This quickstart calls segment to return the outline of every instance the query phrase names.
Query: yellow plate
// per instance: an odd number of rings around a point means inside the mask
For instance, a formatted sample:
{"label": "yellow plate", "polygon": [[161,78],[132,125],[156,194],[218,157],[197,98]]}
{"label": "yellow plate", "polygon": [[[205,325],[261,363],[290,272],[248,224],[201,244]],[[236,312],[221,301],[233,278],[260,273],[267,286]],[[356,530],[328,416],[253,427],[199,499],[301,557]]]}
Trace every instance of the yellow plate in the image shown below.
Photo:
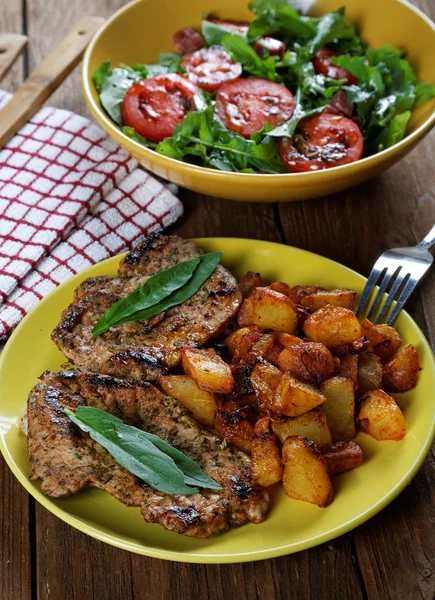
{"label": "yellow plate", "polygon": [[[435,427],[435,363],[429,345],[413,320],[403,312],[397,322],[397,327],[405,342],[416,345],[423,368],[416,389],[396,397],[404,413],[408,431],[402,442],[377,442],[362,433],[356,438],[364,450],[365,462],[355,470],[334,478],[336,498],[328,508],[324,509],[285,497],[280,488],[275,489],[269,517],[259,525],[250,524],[206,540],[187,538],[164,530],[160,525],[144,523],[138,508],[127,508],[103,491],[89,489],[67,499],[54,500],[41,494],[39,484],[29,480],[30,470],[25,439],[18,427],[20,417],[25,407],[27,394],[45,369],[57,370],[65,359],[50,339],[50,333],[58,321],[62,311],[72,299],[73,291],[85,277],[116,273],[119,257],[114,257],[91,268],[60,286],[39,303],[22,322],[6,346],[0,363],[0,447],[12,471],[27,490],[50,511],[74,527],[100,540],[137,553],[175,561],[206,563],[230,563],[270,558],[302,550],[323,543],[352,529],[377,513],[396,497],[416,474],[431,446]],[[317,283],[327,288],[346,287],[361,291],[366,281],[363,277],[341,265],[314,254],[287,246],[262,241],[215,238],[197,240],[206,251],[224,250],[224,263],[239,277],[248,270],[260,271],[267,280],[283,280],[291,284]],[[11,523],[16,535],[21,535],[20,523]]]}
{"label": "yellow plate", "polygon": [[[149,170],[166,179],[187,188],[209,195],[244,201],[266,202],[304,200],[337,192],[356,185],[384,171],[404,156],[435,123],[435,100],[423,103],[414,110],[405,139],[385,151],[351,164],[311,173],[275,174],[254,174],[230,173],[192,165],[160,155],[125,136],[102,109],[92,79],[93,70],[105,60],[111,60],[112,65],[157,62],[159,52],[175,51],[171,36],[177,29],[188,26],[199,27],[203,11],[213,11],[223,18],[252,20],[253,15],[247,7],[248,0],[140,0],[128,4],[117,12],[100,28],[87,48],[82,65],[82,86],[85,99],[96,120],[123,148]],[[391,44],[406,51],[408,58],[422,82],[434,83],[435,45],[435,26],[426,15],[404,0],[299,0],[293,4],[310,8],[310,13],[316,16],[345,6],[347,16],[357,27],[364,41],[374,48],[387,44]]]}

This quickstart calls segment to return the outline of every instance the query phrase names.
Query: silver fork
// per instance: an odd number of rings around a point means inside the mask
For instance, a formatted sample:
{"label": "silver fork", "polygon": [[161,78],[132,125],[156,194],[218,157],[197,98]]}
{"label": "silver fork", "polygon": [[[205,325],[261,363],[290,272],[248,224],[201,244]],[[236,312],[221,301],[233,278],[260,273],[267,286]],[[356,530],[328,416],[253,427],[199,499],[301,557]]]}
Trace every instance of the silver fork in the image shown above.
{"label": "silver fork", "polygon": [[[376,285],[380,286],[368,313],[367,318],[377,324],[385,321],[389,325],[393,324],[399,313],[411,295],[418,283],[433,263],[434,259],[429,251],[435,244],[435,224],[424,239],[416,246],[388,250],[381,255],[376,262],[371,272],[361,296],[356,312],[357,316],[361,317]],[[388,286],[391,286],[375,322],[373,318],[380,306]],[[390,315],[386,317],[394,300],[396,303]]]}

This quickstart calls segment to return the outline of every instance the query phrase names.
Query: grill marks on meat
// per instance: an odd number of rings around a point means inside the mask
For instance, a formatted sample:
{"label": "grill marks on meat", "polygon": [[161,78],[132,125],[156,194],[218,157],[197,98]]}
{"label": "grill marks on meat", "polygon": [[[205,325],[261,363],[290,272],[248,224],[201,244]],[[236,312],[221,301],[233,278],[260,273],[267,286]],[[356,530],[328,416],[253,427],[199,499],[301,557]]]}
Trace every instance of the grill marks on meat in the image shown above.
{"label": "grill marks on meat", "polygon": [[60,323],[53,332],[52,338],[76,368],[122,377],[130,377],[153,381],[163,373],[179,364],[181,348],[186,346],[201,347],[220,333],[237,311],[242,300],[235,278],[223,267],[219,265],[211,276],[194,296],[186,302],[150,319],[126,323],[114,327],[96,338],[91,335],[92,328],[106,310],[121,298],[126,296],[159,271],[178,263],[201,255],[203,251],[192,243],[175,236],[152,235],[147,238],[142,245],[130,252],[121,262],[118,277],[97,277],[86,280],[76,290],[73,303],[64,311]]}
{"label": "grill marks on meat", "polygon": [[[268,492],[254,487],[250,479],[250,459],[243,453],[231,448],[222,448],[220,439],[209,431],[198,426],[188,413],[175,399],[164,396],[149,383],[133,380],[122,380],[108,376],[72,371],[64,371],[59,373],[45,373],[29,395],[27,411],[28,423],[28,447],[32,470],[32,479],[41,479],[43,493],[56,497],[68,496],[89,485],[104,489],[126,505],[140,507],[145,521],[159,523],[169,530],[195,537],[204,537],[250,521],[256,523],[263,520],[268,508]],[[205,473],[219,482],[223,488],[219,491],[206,491],[190,496],[170,496],[155,490],[120,466],[104,448],[74,426],[62,410],[66,406],[73,409],[81,405],[98,407],[120,418],[125,422],[157,435],[183,452],[198,463]]]}

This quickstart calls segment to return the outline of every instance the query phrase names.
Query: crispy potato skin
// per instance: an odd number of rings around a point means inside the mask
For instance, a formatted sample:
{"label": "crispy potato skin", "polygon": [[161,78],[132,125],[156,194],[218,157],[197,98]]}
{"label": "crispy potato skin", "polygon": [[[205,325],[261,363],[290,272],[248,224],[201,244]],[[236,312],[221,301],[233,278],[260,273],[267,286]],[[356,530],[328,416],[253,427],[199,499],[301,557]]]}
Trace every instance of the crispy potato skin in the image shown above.
{"label": "crispy potato skin", "polygon": [[388,360],[400,347],[402,343],[402,339],[396,330],[392,327],[384,324],[376,325],[370,322],[368,319],[364,319],[361,323],[361,329],[362,333],[369,341],[371,343],[373,352],[383,361]]}
{"label": "crispy potato skin", "polygon": [[[242,337],[249,332],[251,328],[247,327],[242,327],[244,328],[237,329],[225,338],[223,342],[226,346],[230,353],[233,357],[239,347]],[[261,328],[257,328],[262,332]]]}
{"label": "crispy potato skin", "polygon": [[287,284],[283,282],[273,282],[269,287],[273,290],[283,294],[290,298],[296,305],[299,301],[299,298],[296,292]]}
{"label": "crispy potato skin", "polygon": [[394,354],[390,361],[385,364],[383,368],[383,384],[388,391],[403,392],[410,390],[416,385],[418,373],[420,369],[419,358],[416,350],[413,345],[408,345]]}
{"label": "crispy potato skin", "polygon": [[300,344],[304,343],[302,339],[294,335],[289,334],[285,333],[277,333],[277,339],[278,343],[282,345],[285,348],[298,344]]}
{"label": "crispy potato skin", "polygon": [[353,311],[355,303],[356,292],[350,290],[340,289],[329,291],[318,291],[314,294],[310,294],[302,297],[300,300],[300,304],[312,312],[314,312],[327,305],[345,308]]}
{"label": "crispy potato skin", "polygon": [[251,457],[251,474],[253,481],[263,487],[268,487],[282,480],[283,467],[279,451],[274,434],[271,432],[270,421],[270,417],[263,417],[255,424],[255,433],[252,440]]}
{"label": "crispy potato skin", "polygon": [[251,412],[250,406],[240,407],[235,401],[227,401],[223,407],[215,412],[214,419],[214,426],[219,435],[227,440],[233,445],[239,449],[247,453],[251,453],[251,441],[254,434],[254,428],[248,417]]}
{"label": "crispy potato skin", "polygon": [[314,444],[302,436],[293,436],[286,439],[283,448],[282,453],[284,465],[283,482],[284,491],[287,496],[294,499],[301,500],[315,504],[320,507],[326,507],[332,502],[334,494],[332,486],[327,469],[327,465],[325,460],[316,449]]}
{"label": "crispy potato skin", "polygon": [[257,397],[257,402],[260,413],[265,414],[272,412],[273,400],[275,393],[282,375],[281,371],[273,365],[267,362],[260,362],[255,365],[251,375],[251,383]]}
{"label": "crispy potato skin", "polygon": [[243,298],[248,298],[253,292],[256,288],[264,286],[264,282],[260,274],[261,273],[255,273],[249,270],[242,278],[239,283],[238,286]]}
{"label": "crispy potato skin", "polygon": [[350,440],[347,440],[334,443],[322,453],[326,461],[328,471],[330,475],[336,475],[353,469],[363,462],[363,452],[359,445]]}
{"label": "crispy potato skin", "polygon": [[403,439],[406,432],[404,416],[401,410],[392,397],[382,390],[378,389],[367,393],[362,399],[362,403],[359,411],[358,418],[361,430],[377,440],[390,440],[397,441]]}
{"label": "crispy potato skin", "polygon": [[199,422],[207,426],[213,426],[214,417],[217,407],[214,395],[209,392],[200,389],[192,378],[187,375],[171,375],[159,377],[158,383],[162,387],[166,394],[176,399],[184,406],[191,411],[194,418]]}
{"label": "crispy potato skin", "polygon": [[319,410],[315,409],[304,414],[294,418],[290,418],[284,421],[272,421],[272,429],[282,444],[289,436],[301,436],[306,438],[314,443],[318,449],[324,449],[331,445],[332,441],[331,434],[325,414]]}
{"label": "crispy potato skin", "polygon": [[277,362],[278,366],[288,371],[297,378],[308,383],[319,383],[323,380],[333,375],[336,370],[336,364],[333,356],[326,346],[320,343],[312,342],[304,342],[306,343],[292,345],[282,351],[278,357]]}
{"label": "crispy potato skin", "polygon": [[339,372],[340,376],[350,379],[354,383],[356,384],[358,379],[358,355],[350,353],[340,357],[340,365]]}
{"label": "crispy potato skin", "polygon": [[248,298],[244,300],[238,314],[238,322],[241,327],[252,325],[257,325],[265,329],[270,329],[277,332],[294,333],[297,326],[298,319],[295,305],[292,300],[283,294],[266,287],[257,288]]}
{"label": "crispy potato skin", "polygon": [[331,433],[333,442],[350,439],[356,436],[356,431],[354,413],[355,408],[354,395],[354,385],[351,380],[340,376],[336,376],[324,381],[321,387],[321,390],[327,400],[318,408],[325,414]]}
{"label": "crispy potato skin", "polygon": [[354,313],[348,309],[327,305],[313,313],[305,322],[303,328],[306,335],[310,341],[323,343],[328,348],[335,348],[339,346],[352,343],[361,336],[361,330],[359,322]]}
{"label": "crispy potato skin", "polygon": [[293,377],[288,372],[284,372],[281,377],[274,396],[272,406],[274,412],[291,417],[296,417],[322,404],[325,400],[324,395],[317,389],[311,385],[299,381]]}
{"label": "crispy potato skin", "polygon": [[234,380],[230,368],[216,353],[212,353],[208,350],[203,350],[191,348],[185,348],[181,350],[182,360],[182,364],[184,371],[194,379],[198,387],[202,390],[214,393],[227,394],[231,393],[234,386]]}
{"label": "crispy potato skin", "polygon": [[366,350],[359,354],[358,361],[358,372],[357,379],[358,391],[361,395],[368,391],[381,388],[382,384],[382,371],[383,373],[381,359],[375,354]]}

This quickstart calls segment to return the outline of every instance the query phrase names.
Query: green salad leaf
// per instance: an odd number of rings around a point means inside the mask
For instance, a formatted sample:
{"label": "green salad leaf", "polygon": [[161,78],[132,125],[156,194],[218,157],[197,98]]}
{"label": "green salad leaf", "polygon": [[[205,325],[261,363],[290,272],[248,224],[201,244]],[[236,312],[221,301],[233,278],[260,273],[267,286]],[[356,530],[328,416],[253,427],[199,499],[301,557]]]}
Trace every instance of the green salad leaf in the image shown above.
{"label": "green salad leaf", "polygon": [[273,81],[276,79],[275,70],[278,57],[268,57],[264,59],[260,58],[253,48],[244,40],[240,37],[227,33],[221,38],[221,43],[224,48],[231,56],[234,60],[240,62],[245,70],[251,75],[261,78]]}
{"label": "green salad leaf", "polygon": [[[156,436],[125,424],[118,418],[98,408],[87,406],[78,406],[75,413],[67,408],[63,409],[73,423],[106,449],[120,465],[157,490],[172,495],[191,495],[198,492],[199,487],[217,490],[221,488],[220,484],[205,475],[198,465],[185,455]],[[198,487],[188,487],[194,484]]]}
{"label": "green salad leaf", "polygon": [[[208,46],[222,45],[222,38],[229,33],[227,28],[223,27],[218,23],[213,22],[203,18],[201,26],[201,32]],[[233,31],[231,34],[244,40],[247,38],[246,34],[239,32]]]}
{"label": "green salad leaf", "polygon": [[128,89],[135,83],[143,79],[143,72],[134,69],[130,67],[126,68],[119,67],[112,69],[109,62],[107,61],[94,71],[93,78],[96,86],[99,91],[101,104],[106,112],[117,125],[122,126],[123,122],[121,112],[121,104]]}

